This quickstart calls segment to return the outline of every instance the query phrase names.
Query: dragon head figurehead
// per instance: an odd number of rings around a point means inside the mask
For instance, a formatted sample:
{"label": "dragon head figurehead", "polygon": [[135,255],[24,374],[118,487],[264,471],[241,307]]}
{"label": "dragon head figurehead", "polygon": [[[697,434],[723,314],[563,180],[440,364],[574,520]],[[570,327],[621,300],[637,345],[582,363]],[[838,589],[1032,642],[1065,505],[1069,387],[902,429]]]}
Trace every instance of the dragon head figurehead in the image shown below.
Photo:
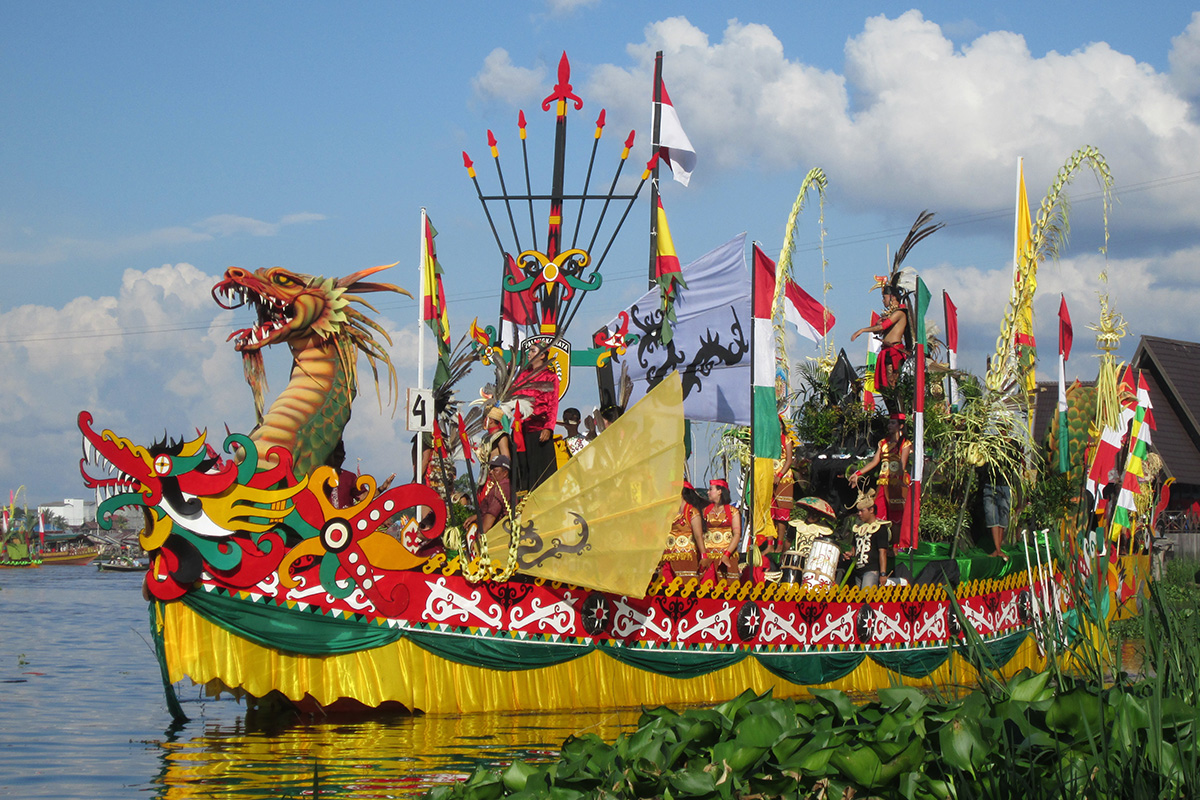
{"label": "dragon head figurehead", "polygon": [[[396,397],[398,385],[391,359],[376,335],[391,345],[389,334],[355,305],[376,311],[360,294],[385,291],[412,296],[396,285],[364,281],[368,276],[394,265],[385,265],[365,269],[341,278],[313,277],[277,267],[252,271],[230,266],[211,292],[216,303],[227,310],[251,305],[258,318],[253,326],[234,331],[229,337],[242,355],[246,379],[254,394],[256,414],[260,429],[251,438],[290,445],[299,467],[307,461],[297,450],[322,451],[332,447],[349,416],[349,402],[357,392],[357,355],[365,353],[378,386],[378,364],[386,364],[390,397]],[[273,421],[270,411],[264,419],[265,372],[263,368],[262,348],[276,343],[288,343],[298,363],[305,353],[327,352],[342,376],[340,385],[318,387],[319,406],[293,408]],[[305,425],[311,423],[323,425],[316,441],[306,441]],[[313,364],[306,364],[300,372],[310,379],[315,376]],[[275,403],[288,402],[289,386]],[[330,425],[322,420],[341,420]],[[323,455],[314,459],[319,465]]]}

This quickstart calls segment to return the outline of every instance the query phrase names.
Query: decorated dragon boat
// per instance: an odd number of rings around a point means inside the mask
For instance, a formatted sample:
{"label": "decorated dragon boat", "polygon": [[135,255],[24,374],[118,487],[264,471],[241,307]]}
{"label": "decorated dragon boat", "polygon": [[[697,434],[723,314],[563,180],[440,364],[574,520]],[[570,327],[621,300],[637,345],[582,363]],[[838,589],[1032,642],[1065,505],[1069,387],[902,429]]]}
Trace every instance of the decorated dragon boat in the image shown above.
{"label": "decorated dragon boat", "polygon": [[[542,105],[555,119],[553,184],[548,194],[484,194],[469,156],[463,158],[503,257],[503,313],[499,327],[473,330],[452,353],[431,226],[424,222],[422,310],[434,322],[445,376],[432,390],[440,423],[432,433],[436,448],[456,421],[453,388],[469,362],[493,366],[498,377],[462,424],[462,457],[488,453],[480,434],[490,419],[511,433],[517,411],[506,394],[531,343],[548,349],[564,393],[572,371],[595,370],[602,397],[629,393],[625,413],[526,495],[488,532],[450,520],[450,495],[422,482],[396,486],[339,469],[337,455],[365,359],[376,381],[398,388],[384,333],[364,295],[408,291],[372,279],[384,266],[335,277],[230,267],[211,292],[219,306],[253,310],[255,323],[231,336],[253,392],[258,424],[248,432],[137,444],[79,414],[84,481],[99,497],[97,519],[105,529],[123,507],[141,508],[145,522],[140,544],[151,557],[144,587],[170,712],[183,718],[172,685],[184,680],[251,699],[282,698],[302,709],[393,708],[429,712],[585,708],[713,702],[752,689],[788,697],[818,687],[865,691],[887,685],[971,682],[982,651],[987,667],[1008,673],[1046,663],[1048,629],[1062,634],[1061,614],[1071,605],[1048,551],[1036,558],[953,557],[923,544],[906,557],[912,572],[951,559],[962,579],[875,587],[762,580],[750,570],[719,576],[663,576],[658,568],[684,483],[684,419],[739,423],[751,417],[751,283],[741,236],[682,268],[675,259],[656,192],[658,164],[686,167],[689,148],[657,114],[668,113],[657,88],[653,156],[634,191],[623,195],[589,188],[605,116],[597,119],[584,189],[569,196],[564,189],[567,113],[581,110],[564,53],[554,91]],[[604,255],[647,182],[655,211],[651,291],[577,349],[564,337],[582,296],[600,286]],[[536,202],[550,220],[544,241],[503,243],[491,210],[528,207],[533,231]],[[286,345],[294,361],[289,384],[268,407],[262,353],[271,345]],[[597,218],[587,248],[564,243],[572,210],[583,220],[586,206]],[[630,132],[611,182],[615,189],[634,140]],[[610,368],[619,361],[628,367],[624,381],[614,381]],[[714,374],[740,375],[740,394]],[[503,185],[496,138],[488,140]],[[976,657],[963,656],[969,638]]]}

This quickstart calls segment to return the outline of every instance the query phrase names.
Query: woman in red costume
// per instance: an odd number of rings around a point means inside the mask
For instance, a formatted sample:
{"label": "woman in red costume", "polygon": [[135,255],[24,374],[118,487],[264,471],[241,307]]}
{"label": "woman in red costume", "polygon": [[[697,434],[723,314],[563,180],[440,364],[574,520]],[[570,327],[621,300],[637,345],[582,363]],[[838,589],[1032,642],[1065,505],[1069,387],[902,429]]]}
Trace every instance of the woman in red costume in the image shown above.
{"label": "woman in red costume", "polygon": [[740,513],[737,508],[731,505],[731,496],[727,481],[715,478],[710,483],[708,494],[709,504],[702,513],[692,516],[693,536],[703,542],[705,563],[701,564],[701,573],[709,566],[718,567],[724,566],[728,574],[737,575],[738,559],[737,551],[741,529]]}
{"label": "woman in red costume", "polygon": [[878,487],[875,504],[877,517],[893,523],[893,531],[899,532],[905,505],[905,490],[908,479],[907,468],[912,445],[903,438],[905,418],[904,414],[893,414],[889,420],[887,433],[879,442],[872,458],[864,467],[850,475],[850,484],[856,488],[864,474],[879,466]]}

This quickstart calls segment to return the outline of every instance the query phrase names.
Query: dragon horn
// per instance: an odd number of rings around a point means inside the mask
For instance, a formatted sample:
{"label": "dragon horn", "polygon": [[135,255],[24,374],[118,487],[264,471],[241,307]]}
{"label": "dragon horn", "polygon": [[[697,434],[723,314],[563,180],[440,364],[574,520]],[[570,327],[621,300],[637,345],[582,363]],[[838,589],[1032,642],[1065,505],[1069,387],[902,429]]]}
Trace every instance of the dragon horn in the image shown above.
{"label": "dragon horn", "polygon": [[338,280],[336,285],[340,288],[346,288],[358,281],[364,278],[381,271],[398,265],[400,262],[367,268],[350,274],[343,277]]}

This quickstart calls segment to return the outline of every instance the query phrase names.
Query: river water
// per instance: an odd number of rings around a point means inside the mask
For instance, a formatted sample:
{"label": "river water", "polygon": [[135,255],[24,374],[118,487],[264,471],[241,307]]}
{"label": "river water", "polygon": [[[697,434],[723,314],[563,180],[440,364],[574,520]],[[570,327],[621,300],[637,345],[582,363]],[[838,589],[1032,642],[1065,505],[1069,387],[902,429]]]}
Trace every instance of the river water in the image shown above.
{"label": "river water", "polygon": [[176,687],[191,723],[172,729],[150,640],[147,605],[140,597],[141,574],[101,573],[92,566],[45,566],[38,569],[0,569],[0,796],[18,798],[311,798],[315,768],[322,798],[376,798],[417,796],[432,785],[464,778],[480,765],[498,765],[516,758],[549,759],[568,736],[591,732],[608,740],[636,725],[638,710],[587,713],[394,716],[363,721],[264,727],[237,702],[203,698],[199,689],[186,682]]}

